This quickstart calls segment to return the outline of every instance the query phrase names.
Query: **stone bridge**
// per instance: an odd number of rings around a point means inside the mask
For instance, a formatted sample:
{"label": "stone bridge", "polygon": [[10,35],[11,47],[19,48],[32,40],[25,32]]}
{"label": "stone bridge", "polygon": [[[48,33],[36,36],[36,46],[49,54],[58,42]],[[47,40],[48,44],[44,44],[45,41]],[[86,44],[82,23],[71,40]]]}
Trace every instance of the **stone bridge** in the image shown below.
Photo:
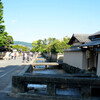
{"label": "stone bridge", "polygon": [[46,59],[44,58],[38,58],[35,60],[39,60],[46,61]]}
{"label": "stone bridge", "polygon": [[34,63],[32,64],[33,68],[36,66],[40,66],[44,65],[46,69],[47,68],[49,67],[47,66],[58,66],[60,64],[56,62],[46,62],[44,63]]}

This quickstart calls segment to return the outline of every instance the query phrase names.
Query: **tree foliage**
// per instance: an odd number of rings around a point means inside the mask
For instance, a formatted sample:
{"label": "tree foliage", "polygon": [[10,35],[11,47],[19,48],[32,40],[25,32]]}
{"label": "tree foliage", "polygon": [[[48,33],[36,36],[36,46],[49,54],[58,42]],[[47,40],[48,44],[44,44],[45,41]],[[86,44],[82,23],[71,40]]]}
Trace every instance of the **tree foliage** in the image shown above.
{"label": "tree foliage", "polygon": [[3,5],[1,1],[1,0],[0,1],[0,47],[5,47],[9,49],[10,49],[10,44],[13,44],[13,40],[12,36],[8,35],[7,31],[6,33],[5,30],[5,26],[2,24],[4,23],[3,16]]}
{"label": "tree foliage", "polygon": [[4,32],[5,28],[4,24],[3,26],[2,23],[4,23],[3,16],[3,5],[1,1],[1,0],[0,1],[0,34],[2,34]]}
{"label": "tree foliage", "polygon": [[63,40],[61,41],[55,38],[51,38],[50,36],[50,38],[42,40],[34,41],[33,41],[32,45],[33,43],[32,47],[33,45],[32,51],[35,52],[54,52],[59,53],[63,52],[63,49],[66,49],[70,47],[67,43],[69,42],[69,38],[65,39],[67,38],[63,38]]}
{"label": "tree foliage", "polygon": [[18,45],[12,45],[13,50],[14,49],[18,49],[16,50],[20,51],[18,50],[27,51],[29,50],[29,48],[24,46]]}

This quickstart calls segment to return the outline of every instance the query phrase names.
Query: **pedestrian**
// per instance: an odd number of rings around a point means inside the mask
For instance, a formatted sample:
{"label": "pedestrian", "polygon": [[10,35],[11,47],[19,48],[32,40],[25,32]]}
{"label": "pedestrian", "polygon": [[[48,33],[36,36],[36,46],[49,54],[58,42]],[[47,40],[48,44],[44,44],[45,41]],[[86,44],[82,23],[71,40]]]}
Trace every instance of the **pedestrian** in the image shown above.
{"label": "pedestrian", "polygon": [[11,53],[10,51],[9,56],[10,60],[12,58]]}
{"label": "pedestrian", "polygon": [[13,59],[14,55],[13,51],[11,54],[11,59]]}
{"label": "pedestrian", "polygon": [[25,60],[25,53],[23,53],[23,64]]}
{"label": "pedestrian", "polygon": [[14,61],[16,58],[16,53],[14,53]]}
{"label": "pedestrian", "polygon": [[23,53],[25,54],[25,60],[27,60],[27,53]]}
{"label": "pedestrian", "polygon": [[27,53],[27,62],[29,62],[29,53]]}

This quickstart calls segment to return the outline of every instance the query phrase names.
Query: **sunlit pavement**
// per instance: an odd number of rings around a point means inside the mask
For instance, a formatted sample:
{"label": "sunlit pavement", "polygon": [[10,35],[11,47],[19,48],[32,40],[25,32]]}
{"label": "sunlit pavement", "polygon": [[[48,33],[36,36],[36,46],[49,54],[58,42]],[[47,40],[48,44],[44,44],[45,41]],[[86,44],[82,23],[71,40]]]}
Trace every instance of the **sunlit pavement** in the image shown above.
{"label": "sunlit pavement", "polygon": [[14,59],[8,60],[0,60],[0,100],[24,100],[26,99],[12,98],[7,96],[7,93],[11,92],[11,88],[12,76],[14,75],[18,75],[25,67],[24,63],[22,63],[22,57],[17,57],[15,61]]}

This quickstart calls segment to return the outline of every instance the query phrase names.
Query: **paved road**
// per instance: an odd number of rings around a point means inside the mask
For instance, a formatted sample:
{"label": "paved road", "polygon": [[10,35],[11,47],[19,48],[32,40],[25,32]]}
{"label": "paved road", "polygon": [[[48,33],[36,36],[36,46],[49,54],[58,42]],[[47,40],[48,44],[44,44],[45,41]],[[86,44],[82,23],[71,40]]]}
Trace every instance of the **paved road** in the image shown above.
{"label": "paved road", "polygon": [[14,75],[18,75],[25,67],[25,66],[22,62],[22,57],[19,57],[15,60],[11,59],[13,60],[0,60],[0,100],[26,100],[24,99],[14,98],[10,98],[6,96],[7,91],[8,92],[11,92],[11,88],[12,76]]}

